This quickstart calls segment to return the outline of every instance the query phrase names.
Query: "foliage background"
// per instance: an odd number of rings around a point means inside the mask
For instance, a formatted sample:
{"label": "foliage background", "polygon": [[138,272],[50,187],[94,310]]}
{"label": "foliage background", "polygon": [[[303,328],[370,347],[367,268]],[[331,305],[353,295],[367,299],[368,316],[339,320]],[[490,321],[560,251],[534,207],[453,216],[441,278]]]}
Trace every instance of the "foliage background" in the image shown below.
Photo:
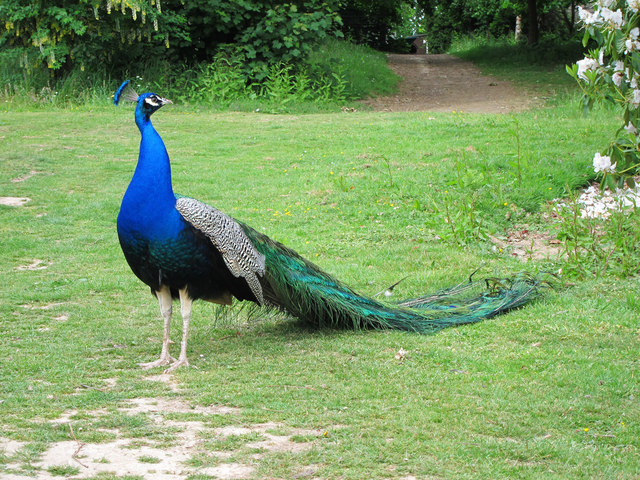
{"label": "foliage background", "polygon": [[[10,94],[18,86],[25,91],[38,91],[45,87],[58,91],[65,82],[75,82],[76,90],[106,82],[111,89],[123,78],[131,76],[153,76],[155,82],[167,87],[180,77],[177,86],[182,87],[196,76],[194,72],[210,68],[226,70],[232,64],[236,78],[251,88],[240,93],[249,95],[259,93],[253,84],[266,80],[275,64],[290,64],[292,76],[302,72],[312,77],[318,72],[309,63],[311,54],[335,38],[345,38],[351,43],[369,46],[379,50],[407,51],[408,45],[402,37],[426,31],[431,52],[445,51],[457,36],[471,34],[497,37],[512,35],[517,15],[523,16],[525,32],[529,24],[555,36],[570,37],[574,32],[570,0],[536,0],[537,12],[533,20],[527,17],[532,0],[508,0],[501,2],[486,0],[455,0],[451,2],[438,0],[294,0],[263,2],[255,0],[67,0],[3,0],[0,5],[0,79]],[[320,67],[335,87],[335,75],[342,75],[337,62]],[[338,88],[331,93],[339,99],[342,90]],[[316,91],[323,85],[310,85],[309,90]],[[78,77],[83,77],[82,85],[78,85]]]}

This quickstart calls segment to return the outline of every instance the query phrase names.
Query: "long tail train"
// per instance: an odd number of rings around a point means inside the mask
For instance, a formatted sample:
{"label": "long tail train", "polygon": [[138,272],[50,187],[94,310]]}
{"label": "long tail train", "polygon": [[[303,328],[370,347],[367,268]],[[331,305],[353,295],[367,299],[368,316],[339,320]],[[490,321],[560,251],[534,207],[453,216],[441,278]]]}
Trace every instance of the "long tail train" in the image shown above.
{"label": "long tail train", "polygon": [[541,287],[550,285],[547,281],[527,274],[520,274],[510,279],[488,279],[483,293],[472,295],[480,282],[467,282],[431,295],[389,304],[359,294],[292,250],[241,223],[242,228],[259,252],[265,256],[266,262],[265,274],[260,280],[264,295],[265,302],[317,327],[346,328],[364,329],[368,328],[404,330],[427,334],[452,326],[478,322],[527,303],[539,295]]}

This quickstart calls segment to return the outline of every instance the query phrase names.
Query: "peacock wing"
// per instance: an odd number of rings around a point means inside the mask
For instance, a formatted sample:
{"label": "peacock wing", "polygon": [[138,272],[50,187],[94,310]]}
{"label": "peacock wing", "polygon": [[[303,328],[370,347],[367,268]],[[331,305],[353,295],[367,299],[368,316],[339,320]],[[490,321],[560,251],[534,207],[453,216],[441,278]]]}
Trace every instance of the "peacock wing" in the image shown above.
{"label": "peacock wing", "polygon": [[265,256],[260,254],[235,220],[224,213],[200,201],[186,197],[178,197],[176,204],[177,209],[184,219],[207,236],[220,253],[229,271],[236,277],[243,277],[261,306],[264,302],[263,293],[257,275],[263,276],[265,272]]}

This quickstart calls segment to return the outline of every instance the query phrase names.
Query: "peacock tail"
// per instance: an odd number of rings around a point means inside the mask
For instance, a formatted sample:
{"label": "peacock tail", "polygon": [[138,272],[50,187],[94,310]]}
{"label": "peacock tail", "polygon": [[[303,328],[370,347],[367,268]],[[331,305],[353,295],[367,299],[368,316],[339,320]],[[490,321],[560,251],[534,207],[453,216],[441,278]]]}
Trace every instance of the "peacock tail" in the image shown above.
{"label": "peacock tail", "polygon": [[[241,223],[243,230],[255,247],[265,258],[265,275],[260,278],[265,302],[318,328],[381,329],[393,329],[428,334],[453,326],[478,322],[527,303],[538,296],[542,287],[549,285],[546,280],[523,273],[510,279],[491,279],[480,282],[470,281],[436,293],[394,303],[383,302],[358,293],[291,249]],[[483,282],[485,287],[483,292],[473,294]]]}

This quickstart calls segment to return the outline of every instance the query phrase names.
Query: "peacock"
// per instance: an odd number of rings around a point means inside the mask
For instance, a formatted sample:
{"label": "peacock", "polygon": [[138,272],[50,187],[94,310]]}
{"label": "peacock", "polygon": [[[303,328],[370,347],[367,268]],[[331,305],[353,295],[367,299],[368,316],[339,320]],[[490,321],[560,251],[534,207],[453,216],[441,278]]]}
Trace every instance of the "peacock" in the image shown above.
{"label": "peacock", "polygon": [[[117,232],[124,256],[134,274],[149,287],[158,300],[164,325],[161,353],[157,360],[139,365],[144,369],[167,365],[166,373],[187,365],[187,341],[193,301],[199,299],[230,306],[234,300],[253,302],[261,307],[277,309],[319,328],[392,329],[424,333],[432,333],[451,326],[474,323],[524,304],[537,297],[544,282],[528,274],[517,275],[510,279],[486,280],[486,288],[479,294],[471,290],[478,282],[471,280],[433,294],[394,303],[359,294],[291,249],[211,206],[192,198],[176,194],[173,190],[169,157],[163,141],[151,122],[152,114],[171,101],[154,93],[137,94],[126,80],[115,93],[114,104],[129,101],[136,103],[135,121],[141,135],[139,155],[135,171],[123,198],[117,220]],[[180,351],[177,361],[169,353],[172,301],[177,298],[179,303],[183,323]]]}

